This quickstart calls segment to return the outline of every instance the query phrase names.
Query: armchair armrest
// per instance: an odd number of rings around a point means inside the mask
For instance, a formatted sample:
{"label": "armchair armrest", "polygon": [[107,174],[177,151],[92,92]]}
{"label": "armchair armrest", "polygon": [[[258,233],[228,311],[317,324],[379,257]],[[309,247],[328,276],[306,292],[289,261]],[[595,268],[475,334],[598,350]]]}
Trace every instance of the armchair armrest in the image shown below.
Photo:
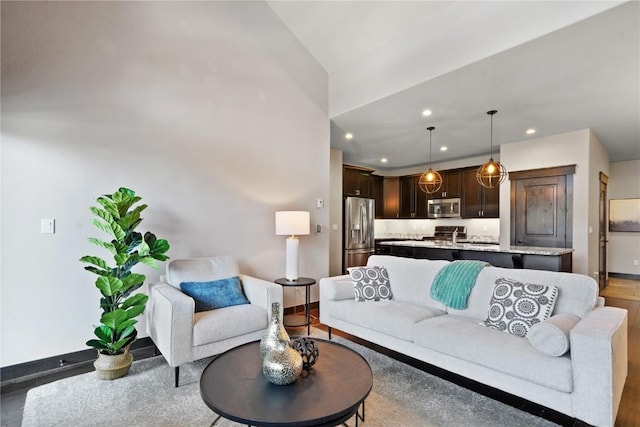
{"label": "armchair armrest", "polygon": [[276,302],[280,302],[280,317],[282,320],[283,312],[283,291],[282,287],[272,282],[246,275],[241,274],[239,275],[245,295],[251,304],[259,306],[263,308],[267,311],[270,321],[272,303]]}
{"label": "armchair armrest", "polygon": [[571,352],[574,380],[574,396],[573,401],[574,411],[577,418],[590,424],[601,426],[613,426],[618,409],[627,373],[627,310],[611,307],[596,307],[570,331]]}
{"label": "armchair armrest", "polygon": [[337,301],[349,299],[354,299],[354,286],[349,275],[340,275],[342,276],[337,276],[321,279],[319,284],[320,292],[320,299]]}
{"label": "armchair armrest", "polygon": [[195,304],[193,299],[169,284],[157,282],[149,284],[149,299],[146,310],[147,320],[147,332],[155,344],[166,359],[170,366],[176,367],[184,363],[193,362],[193,331]]}

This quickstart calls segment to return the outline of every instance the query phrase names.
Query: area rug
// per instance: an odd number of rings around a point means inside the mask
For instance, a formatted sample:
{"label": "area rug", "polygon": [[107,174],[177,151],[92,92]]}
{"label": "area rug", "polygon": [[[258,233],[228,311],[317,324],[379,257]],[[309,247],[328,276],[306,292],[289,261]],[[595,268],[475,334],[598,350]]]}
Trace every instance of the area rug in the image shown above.
{"label": "area rug", "polygon": [[[113,381],[100,381],[93,372],[53,382],[30,390],[26,399],[22,426],[27,427],[43,426],[210,426],[216,416],[202,401],[199,392],[199,376],[211,359],[205,359],[180,367],[180,388],[173,387],[173,370],[160,356],[135,362],[126,377]],[[555,426],[555,424],[451,383],[340,337],[333,337],[335,341],[346,345],[363,355],[372,367],[374,378],[373,390],[366,401],[366,421],[359,424],[364,427],[481,426]],[[221,418],[215,426],[228,427],[241,425]],[[324,332],[315,329],[312,335],[320,338],[327,337]],[[353,418],[347,424],[356,425]]]}

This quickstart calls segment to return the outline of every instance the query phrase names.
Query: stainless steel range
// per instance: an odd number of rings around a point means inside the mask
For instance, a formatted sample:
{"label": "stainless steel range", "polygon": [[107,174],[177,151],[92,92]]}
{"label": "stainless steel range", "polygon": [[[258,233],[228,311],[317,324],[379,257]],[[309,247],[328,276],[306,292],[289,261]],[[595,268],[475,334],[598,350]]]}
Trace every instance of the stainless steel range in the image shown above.
{"label": "stainless steel range", "polygon": [[423,240],[443,241],[452,242],[453,240],[454,232],[457,232],[456,237],[457,242],[462,242],[467,240],[466,226],[435,226],[434,235],[432,236],[423,237]]}

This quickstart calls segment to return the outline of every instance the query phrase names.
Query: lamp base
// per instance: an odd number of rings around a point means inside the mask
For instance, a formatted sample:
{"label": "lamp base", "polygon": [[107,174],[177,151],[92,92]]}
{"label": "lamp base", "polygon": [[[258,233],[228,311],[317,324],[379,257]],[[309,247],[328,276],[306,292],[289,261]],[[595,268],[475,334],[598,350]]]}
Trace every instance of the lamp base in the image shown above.
{"label": "lamp base", "polygon": [[286,272],[285,276],[287,280],[297,280],[299,277],[299,266],[298,259],[299,239],[294,236],[292,236],[286,239]]}

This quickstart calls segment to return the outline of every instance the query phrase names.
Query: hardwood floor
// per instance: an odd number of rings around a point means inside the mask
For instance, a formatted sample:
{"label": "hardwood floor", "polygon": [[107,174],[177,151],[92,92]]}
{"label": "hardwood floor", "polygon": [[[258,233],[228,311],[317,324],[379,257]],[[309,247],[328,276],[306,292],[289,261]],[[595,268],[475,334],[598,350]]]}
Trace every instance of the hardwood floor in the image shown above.
{"label": "hardwood floor", "polygon": [[[640,427],[640,281],[635,281],[616,279],[609,279],[609,285],[600,294],[606,298],[606,305],[616,307],[628,309],[628,375],[616,421],[615,427]],[[21,426],[24,401],[29,387],[8,392],[4,387],[2,391],[0,409],[0,426],[15,427]],[[519,402],[501,392],[489,389],[480,385],[477,391],[488,396],[544,417],[563,425],[569,425],[559,417],[554,420],[554,414],[549,415],[547,410],[541,410],[532,404],[520,406]],[[440,372],[440,376],[471,389],[475,386],[464,379],[445,372]],[[397,354],[391,355],[407,363],[428,371],[428,367]],[[313,326],[326,330],[325,326],[318,323],[318,312],[316,308],[312,313],[314,317]],[[366,343],[335,330],[335,333],[366,345]],[[80,367],[77,371],[68,371],[67,376],[83,373]],[[137,359],[148,357],[147,355],[139,355]],[[385,349],[375,348],[381,352]],[[575,425],[585,425],[579,423]]]}

